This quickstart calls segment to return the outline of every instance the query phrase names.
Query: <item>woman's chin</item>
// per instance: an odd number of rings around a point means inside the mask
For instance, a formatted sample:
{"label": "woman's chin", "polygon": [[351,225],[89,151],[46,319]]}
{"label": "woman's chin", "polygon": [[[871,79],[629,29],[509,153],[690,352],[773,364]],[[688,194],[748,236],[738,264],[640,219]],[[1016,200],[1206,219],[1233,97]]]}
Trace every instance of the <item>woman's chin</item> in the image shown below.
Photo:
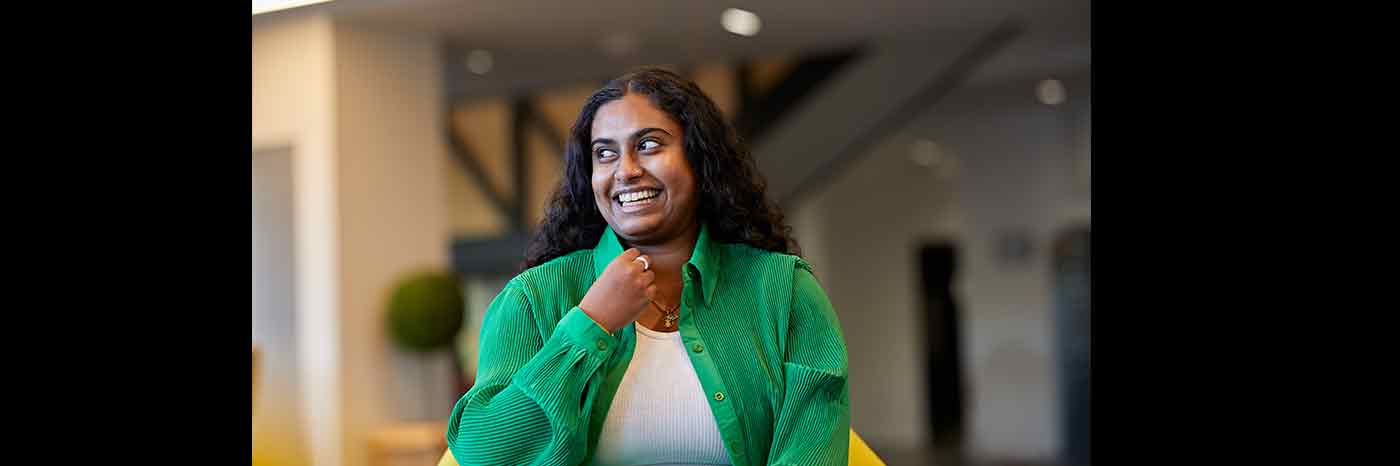
{"label": "woman's chin", "polygon": [[615,224],[611,225],[615,233],[624,238],[631,240],[647,240],[658,234],[663,223],[660,215],[632,216],[624,214],[617,220]]}

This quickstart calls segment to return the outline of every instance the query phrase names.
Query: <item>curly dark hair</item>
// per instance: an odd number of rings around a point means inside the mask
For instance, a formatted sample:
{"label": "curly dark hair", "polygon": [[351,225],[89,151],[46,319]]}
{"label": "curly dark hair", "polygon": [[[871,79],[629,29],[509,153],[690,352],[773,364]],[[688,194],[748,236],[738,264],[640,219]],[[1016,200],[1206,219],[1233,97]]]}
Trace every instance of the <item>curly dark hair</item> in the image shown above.
{"label": "curly dark hair", "polygon": [[692,82],[668,70],[657,68],[643,68],[614,79],[587,98],[565,142],[564,176],[548,203],[545,214],[528,245],[523,268],[529,268],[578,250],[594,248],[607,224],[596,206],[591,185],[592,163],[589,143],[593,121],[598,108],[631,92],[647,96],[652,103],[672,117],[683,129],[686,158],[697,179],[698,217],[707,226],[711,239],[725,243],[741,243],[764,250],[800,255],[800,249],[780,208],[765,196],[766,181],[757,169],[747,146],[710,98]]}

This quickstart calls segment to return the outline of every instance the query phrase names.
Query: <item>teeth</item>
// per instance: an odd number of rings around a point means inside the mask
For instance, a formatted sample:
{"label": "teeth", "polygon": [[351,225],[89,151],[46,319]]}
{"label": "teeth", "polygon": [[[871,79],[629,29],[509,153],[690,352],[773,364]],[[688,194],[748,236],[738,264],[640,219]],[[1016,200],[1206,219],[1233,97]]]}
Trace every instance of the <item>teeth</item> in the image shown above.
{"label": "teeth", "polygon": [[642,191],[625,193],[619,196],[619,200],[624,203],[633,202],[644,199],[653,197],[659,193],[654,190],[646,190]]}

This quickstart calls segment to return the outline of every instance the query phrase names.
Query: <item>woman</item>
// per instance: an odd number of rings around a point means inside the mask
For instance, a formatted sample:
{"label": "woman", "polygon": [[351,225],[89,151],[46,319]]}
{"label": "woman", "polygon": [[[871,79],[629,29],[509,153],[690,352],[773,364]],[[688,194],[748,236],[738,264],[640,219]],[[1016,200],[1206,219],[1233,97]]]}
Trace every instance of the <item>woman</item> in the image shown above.
{"label": "woman", "polygon": [[617,78],[588,98],[573,126],[566,147],[565,174],[528,249],[524,271],[511,280],[489,306],[481,336],[477,384],[454,405],[446,432],[450,452],[461,465],[576,465],[730,464],[737,465],[846,465],[849,427],[846,348],[836,315],[807,263],[795,255],[796,245],[777,207],[766,200],[763,182],[746,149],[711,100],[692,83],[664,69],[645,69]]}

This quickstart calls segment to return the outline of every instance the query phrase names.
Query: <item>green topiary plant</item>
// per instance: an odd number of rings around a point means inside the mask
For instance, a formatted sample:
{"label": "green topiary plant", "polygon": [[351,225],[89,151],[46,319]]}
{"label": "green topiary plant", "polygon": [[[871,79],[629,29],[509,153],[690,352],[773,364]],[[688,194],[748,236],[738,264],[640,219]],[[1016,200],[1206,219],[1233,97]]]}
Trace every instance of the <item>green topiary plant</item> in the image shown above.
{"label": "green topiary plant", "polygon": [[407,276],[396,284],[388,303],[388,328],[392,338],[400,347],[417,352],[430,352],[451,347],[463,325],[466,309],[460,285],[453,274],[434,271],[426,271]]}
{"label": "green topiary plant", "polygon": [[[387,328],[391,338],[398,347],[423,355],[453,347],[466,319],[467,308],[459,279],[454,273],[435,270],[427,270],[411,274],[395,283],[387,304]],[[449,351],[454,369],[454,391],[460,396],[470,384],[462,369],[461,355],[456,351]]]}

